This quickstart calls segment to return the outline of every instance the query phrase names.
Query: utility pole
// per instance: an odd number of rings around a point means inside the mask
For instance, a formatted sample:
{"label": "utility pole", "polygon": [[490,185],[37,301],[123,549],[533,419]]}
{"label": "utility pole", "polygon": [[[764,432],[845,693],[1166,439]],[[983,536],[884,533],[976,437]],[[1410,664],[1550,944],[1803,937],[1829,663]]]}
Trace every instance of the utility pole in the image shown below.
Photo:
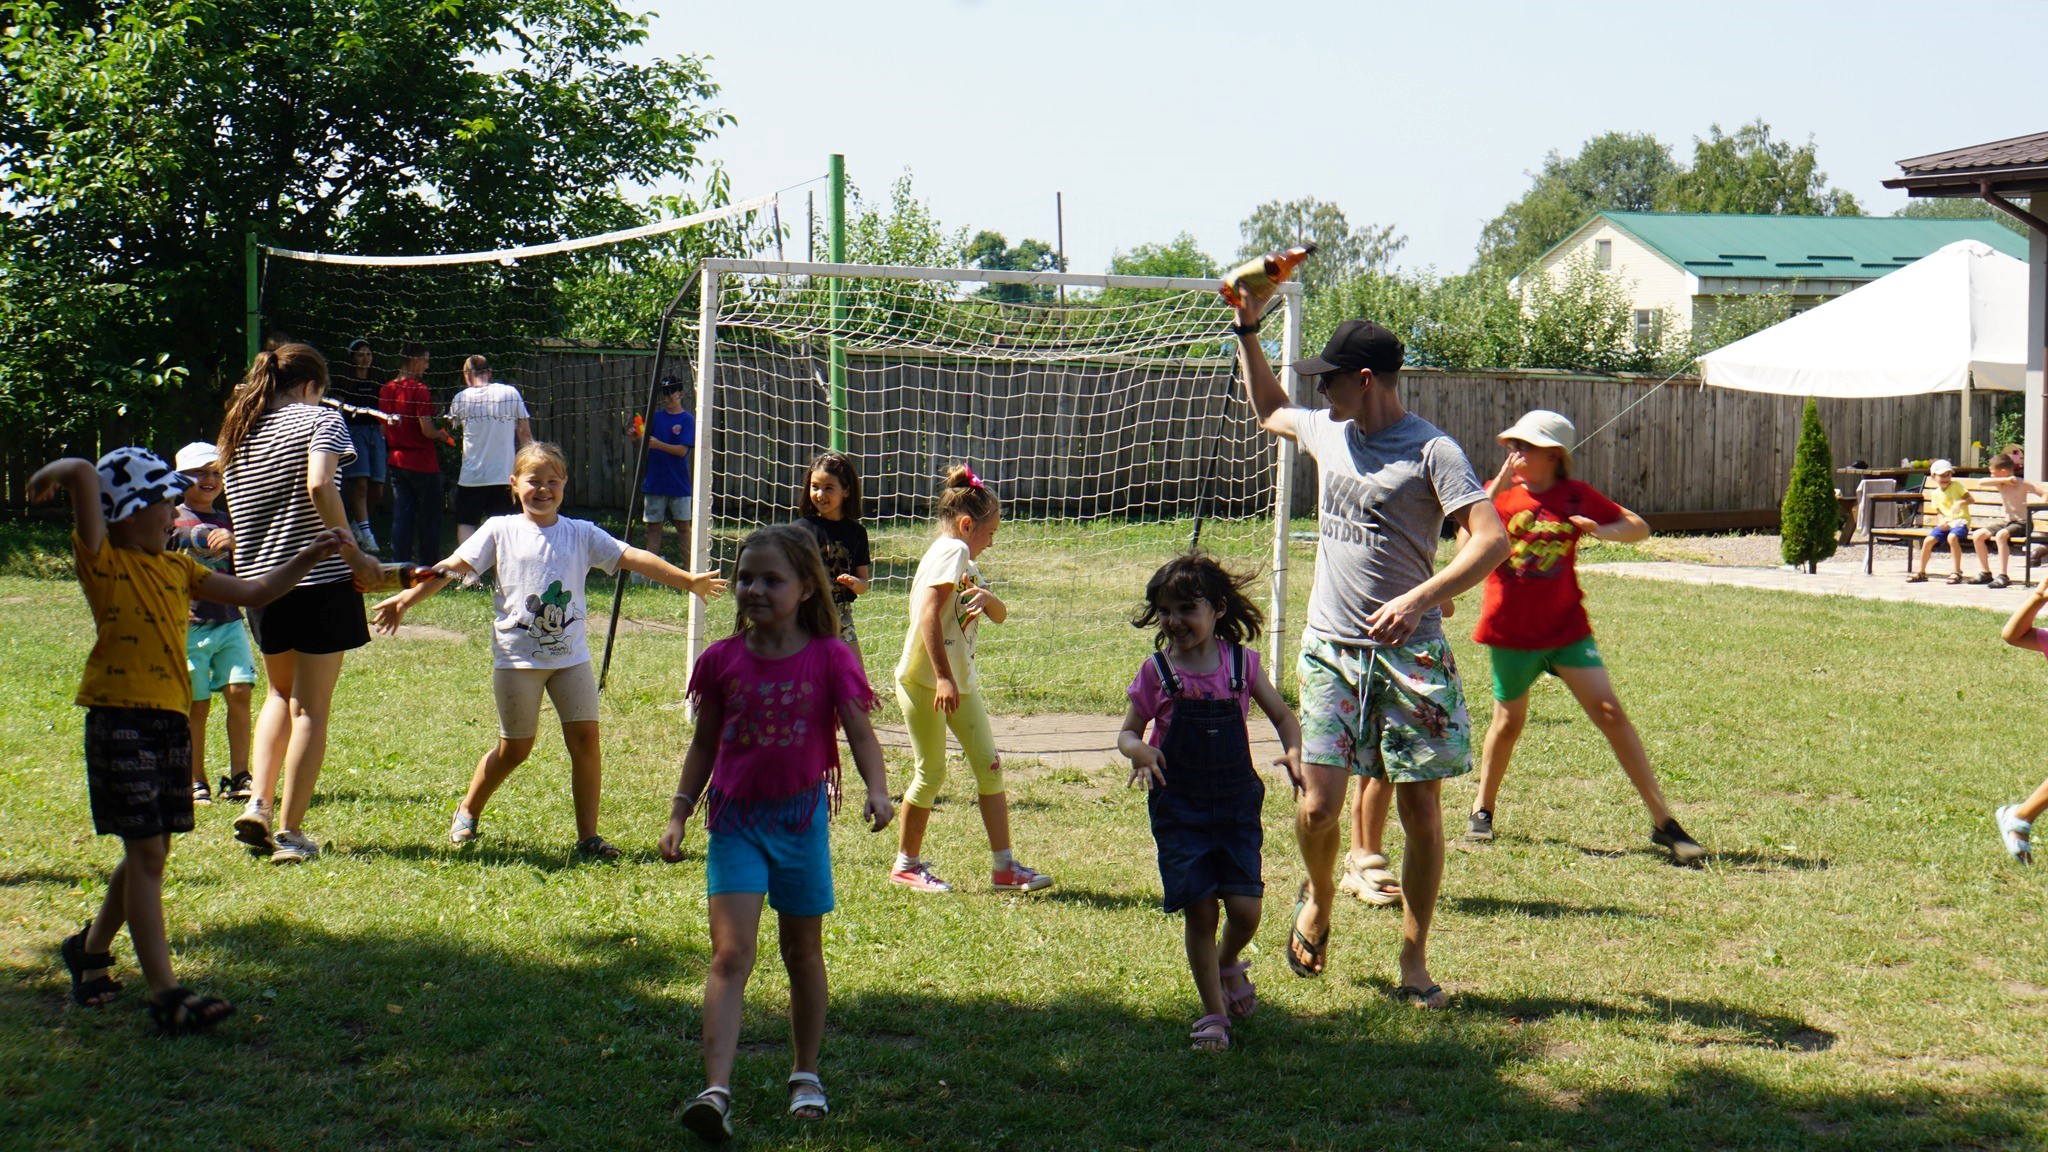
{"label": "utility pole", "polygon": [[[1063,192],[1056,191],[1056,246],[1058,265],[1058,270],[1063,273],[1068,270],[1064,250]],[[1066,305],[1065,286],[1063,282],[1059,287],[1059,299],[1062,306]]]}
{"label": "utility pole", "polygon": [[[832,328],[829,344],[829,399],[830,409],[829,440],[832,451],[845,452],[847,447],[846,373],[845,351],[841,328],[846,318],[846,307],[842,297],[842,278],[828,277],[828,296]],[[829,261],[836,265],[845,262],[845,175],[843,154],[831,154],[828,164],[828,187]]]}

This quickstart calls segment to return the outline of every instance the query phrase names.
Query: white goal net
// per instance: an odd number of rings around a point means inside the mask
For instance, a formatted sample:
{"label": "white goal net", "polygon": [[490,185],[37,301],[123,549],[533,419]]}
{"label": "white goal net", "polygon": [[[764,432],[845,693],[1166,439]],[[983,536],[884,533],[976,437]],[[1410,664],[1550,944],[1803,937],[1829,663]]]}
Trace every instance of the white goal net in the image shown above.
{"label": "white goal net", "polygon": [[[1209,280],[711,259],[703,265],[697,299],[676,322],[667,364],[692,384],[698,431],[692,561],[730,572],[738,543],[753,527],[795,519],[809,460],[835,447],[856,461],[873,552],[873,590],[855,605],[862,645],[872,682],[886,686],[906,631],[908,583],[934,531],[933,508],[946,471],[969,463],[1001,498],[1003,527],[979,566],[1010,609],[1007,623],[980,629],[978,674],[1003,711],[1035,711],[1130,673],[1151,645],[1130,623],[1151,572],[1195,542],[1234,567],[1260,573],[1268,615],[1267,657],[1277,667],[1285,628],[1285,547],[1293,447],[1261,432],[1237,382],[1230,314]],[[1301,294],[1292,283],[1278,297],[1275,360],[1298,359]],[[691,655],[732,628],[731,606],[692,603]]]}

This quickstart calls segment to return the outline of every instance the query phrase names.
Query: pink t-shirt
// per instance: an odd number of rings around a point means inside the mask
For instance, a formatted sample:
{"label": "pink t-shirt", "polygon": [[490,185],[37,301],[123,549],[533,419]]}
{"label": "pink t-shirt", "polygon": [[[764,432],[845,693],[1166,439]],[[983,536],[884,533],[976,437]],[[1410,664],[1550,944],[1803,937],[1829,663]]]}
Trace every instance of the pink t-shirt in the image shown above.
{"label": "pink t-shirt", "polygon": [[800,831],[817,807],[813,795],[819,784],[837,779],[840,765],[836,738],[839,706],[850,701],[865,711],[873,708],[876,700],[861,665],[848,646],[835,637],[818,637],[792,656],[766,660],[748,651],[743,633],[711,644],[697,659],[688,692],[700,705],[716,700],[724,717],[706,801],[707,827],[719,832],[771,820]]}
{"label": "pink t-shirt", "polygon": [[[1163,739],[1173,711],[1173,698],[1162,682],[1155,662],[1148,658],[1127,690],[1127,696],[1140,713],[1152,721],[1147,741],[1154,748],[1163,747]],[[1182,695],[1195,699],[1229,699],[1230,666],[1229,643],[1218,640],[1219,665],[1212,672],[1196,675],[1176,666],[1173,670],[1181,682]],[[1244,687],[1239,702],[1247,717],[1251,696],[1251,685],[1257,682],[1260,658],[1255,650],[1245,649],[1246,665]]]}

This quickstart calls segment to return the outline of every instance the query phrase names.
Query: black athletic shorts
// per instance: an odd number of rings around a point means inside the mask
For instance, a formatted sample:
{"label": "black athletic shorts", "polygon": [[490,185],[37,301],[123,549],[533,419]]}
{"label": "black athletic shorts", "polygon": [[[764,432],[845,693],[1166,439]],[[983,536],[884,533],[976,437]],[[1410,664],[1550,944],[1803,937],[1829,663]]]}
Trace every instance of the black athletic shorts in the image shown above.
{"label": "black athletic shorts", "polygon": [[96,833],[131,839],[147,839],[174,833],[190,832],[194,826],[191,786],[191,735],[186,714],[159,709],[120,707],[90,707],[86,713],[84,747],[91,808]]}
{"label": "black athletic shorts", "polygon": [[269,656],[283,653],[326,654],[349,651],[367,645],[370,640],[363,597],[349,580],[298,586],[267,606],[247,609],[247,621],[261,653]]}
{"label": "black athletic shorts", "polygon": [[515,513],[520,510],[507,485],[456,486],[453,501],[454,518],[458,525],[480,526],[491,517]]}

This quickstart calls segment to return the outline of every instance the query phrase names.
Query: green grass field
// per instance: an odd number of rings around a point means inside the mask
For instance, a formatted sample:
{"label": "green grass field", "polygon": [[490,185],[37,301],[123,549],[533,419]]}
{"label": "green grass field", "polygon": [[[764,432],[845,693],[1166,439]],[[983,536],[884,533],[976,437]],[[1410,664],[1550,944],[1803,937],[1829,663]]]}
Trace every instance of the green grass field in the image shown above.
{"label": "green grass field", "polygon": [[[1123,790],[1121,770],[1012,770],[1019,849],[1061,885],[1035,897],[997,896],[970,882],[950,897],[915,897],[882,880],[894,838],[836,824],[840,908],[825,929],[834,996],[823,1069],[836,1112],[817,1127],[783,1120],[785,984],[765,938],[739,1062],[737,1114],[747,1146],[812,1148],[2025,1149],[2048,1145],[2048,944],[2042,874],[2013,866],[1996,846],[1989,811],[2037,782],[2044,673],[2038,656],[2001,648],[1991,614],[1592,578],[1588,587],[1603,647],[1679,813],[1716,855],[1703,871],[1674,869],[1647,845],[1645,819],[1595,732],[1553,682],[1541,688],[1491,847],[1451,852],[1433,959],[1455,1007],[1425,1015],[1390,1002],[1397,918],[1352,902],[1338,910],[1329,974],[1296,980],[1281,958],[1297,865],[1284,788],[1267,797],[1268,914],[1253,967],[1265,1004],[1227,1056],[1188,1053],[1182,1039],[1195,1009],[1174,920],[1163,915],[1141,796]],[[628,851],[617,866],[573,864],[565,760],[552,734],[486,815],[479,845],[446,848],[447,814],[493,729],[483,594],[443,594],[411,618],[459,637],[382,642],[349,659],[332,750],[308,828],[329,851],[295,871],[253,862],[229,839],[227,807],[209,809],[172,855],[166,898],[181,977],[242,1007],[216,1037],[153,1039],[125,936],[116,948],[129,989],[105,1010],[71,1008],[53,948],[95,905],[118,845],[91,835],[71,696],[92,629],[75,584],[15,574],[0,578],[9,694],[0,711],[0,1079],[6,1148],[688,1148],[674,1113],[701,1084],[695,1037],[706,960],[701,835],[677,867],[653,856],[687,729],[681,635],[628,632],[606,696],[607,833]],[[957,783],[934,821],[931,858],[964,880],[985,860],[977,821]],[[1030,706],[1118,712],[1128,661],[1093,658]],[[885,669],[898,633],[879,603],[868,613],[871,667]],[[633,616],[680,620],[679,598],[636,590]],[[1483,702],[1487,668],[1455,625],[1467,686]],[[1026,550],[999,543],[985,565],[1000,587]],[[997,632],[1057,642],[1061,628],[1018,620]],[[1093,613],[1129,606],[1135,589],[1093,590]],[[1446,787],[1449,817],[1460,830],[1470,779]]]}

